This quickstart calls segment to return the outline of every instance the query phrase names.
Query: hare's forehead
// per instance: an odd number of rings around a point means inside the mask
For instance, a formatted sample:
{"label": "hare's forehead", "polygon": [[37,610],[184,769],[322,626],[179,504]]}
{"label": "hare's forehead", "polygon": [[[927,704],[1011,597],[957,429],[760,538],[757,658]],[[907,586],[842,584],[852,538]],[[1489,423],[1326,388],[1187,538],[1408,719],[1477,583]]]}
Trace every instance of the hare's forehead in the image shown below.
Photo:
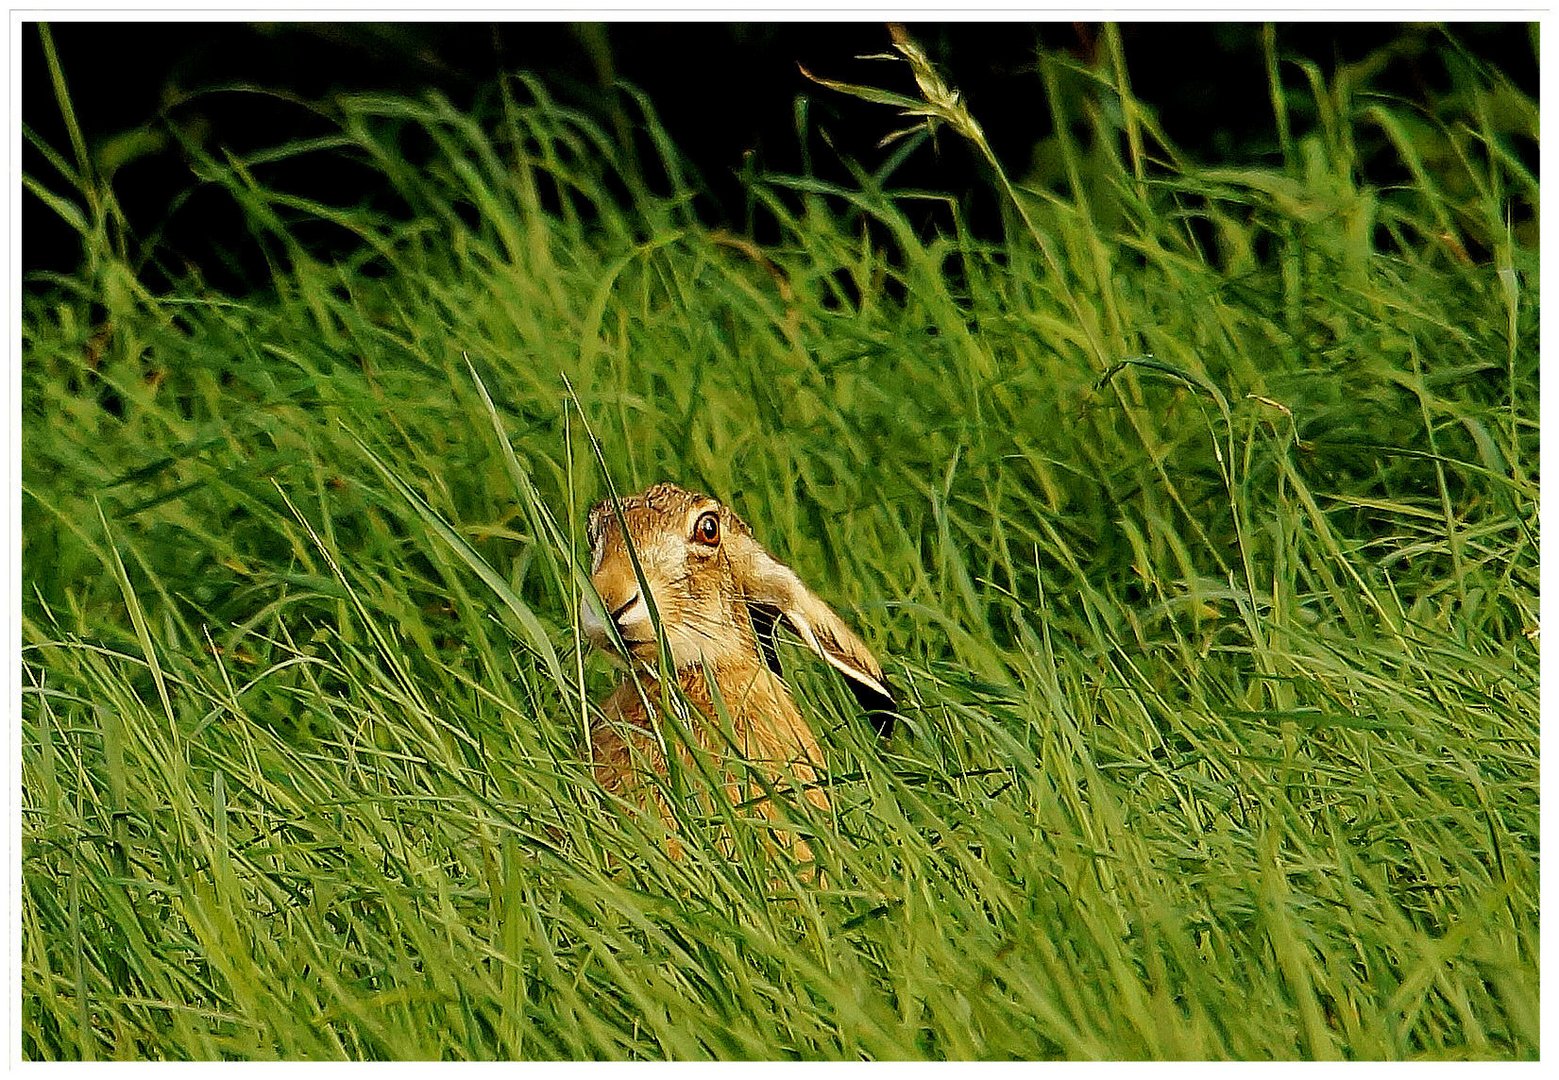
{"label": "hare's forehead", "polygon": [[[625,556],[630,542],[642,561],[655,561],[684,553],[693,510],[669,512],[637,505],[623,504],[621,524],[609,504],[592,513],[589,530],[589,541],[596,569],[607,555]],[[627,526],[626,541],[622,524]]]}
{"label": "hare's forehead", "polygon": [[[722,509],[717,501],[707,496],[668,484],[659,484],[636,494],[620,498],[616,505],[636,542],[640,537],[657,530],[676,533],[689,526],[694,514],[710,509]],[[617,527],[618,515],[610,498],[596,504],[590,512],[588,526],[592,544]]]}
{"label": "hare's forehead", "polygon": [[588,542],[597,562],[610,550],[626,549],[622,527],[624,523],[635,550],[641,553],[672,553],[681,550],[690,537],[694,521],[703,514],[712,511],[719,513],[723,532],[751,536],[750,528],[736,515],[714,498],[667,485],[659,485],[637,495],[621,499],[615,510],[610,500],[604,501],[592,508],[587,523]]}
{"label": "hare's forehead", "polygon": [[[624,507],[621,524],[609,510],[602,524],[599,547],[610,550],[624,550],[630,542],[635,550],[642,554],[682,548],[686,541],[689,523],[683,519],[690,515],[681,512],[669,514],[638,507]],[[626,540],[622,526],[626,524]]]}

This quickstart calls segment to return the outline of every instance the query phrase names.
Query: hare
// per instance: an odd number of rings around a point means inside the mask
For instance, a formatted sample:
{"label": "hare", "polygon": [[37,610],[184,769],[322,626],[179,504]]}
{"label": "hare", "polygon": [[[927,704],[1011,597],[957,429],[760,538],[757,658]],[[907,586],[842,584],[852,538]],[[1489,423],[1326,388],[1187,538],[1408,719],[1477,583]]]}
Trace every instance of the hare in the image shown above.
{"label": "hare", "polygon": [[[878,662],[860,638],[788,568],[766,551],[736,513],[709,497],[663,482],[631,497],[601,502],[590,511],[587,528],[592,580],[606,614],[584,607],[582,626],[591,644],[636,668],[606,700],[590,731],[591,758],[596,777],[607,790],[642,806],[651,800],[669,826],[671,811],[647,769],[666,775],[665,751],[680,742],[657,734],[655,713],[663,699],[658,680],[668,671],[699,715],[686,717],[693,741],[718,764],[732,749],[761,770],[776,787],[802,784],[804,798],[826,812],[829,798],[817,778],[824,763],[815,737],[782,680],[774,639],[775,623],[782,618],[811,650],[842,673],[881,735],[891,734],[893,700]],[[745,791],[726,770],[726,796],[738,804],[748,797],[768,817],[774,812],[765,799]],[[662,663],[651,603],[661,626],[671,659]],[[716,692],[732,724],[728,734],[719,728]],[[810,849],[800,840],[791,847],[799,861],[811,862]],[[681,760],[691,763],[693,755],[683,746]]]}

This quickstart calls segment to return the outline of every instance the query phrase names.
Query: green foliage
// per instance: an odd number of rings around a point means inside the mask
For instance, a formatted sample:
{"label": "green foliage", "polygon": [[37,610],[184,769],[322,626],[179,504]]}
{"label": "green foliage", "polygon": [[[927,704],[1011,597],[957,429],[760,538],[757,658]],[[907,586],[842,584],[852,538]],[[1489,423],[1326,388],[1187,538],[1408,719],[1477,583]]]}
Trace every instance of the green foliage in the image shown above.
{"label": "green foliage", "polygon": [[[626,94],[663,156],[633,172],[607,133],[524,77],[504,82],[489,110],[465,116],[438,99],[341,99],[336,137],[244,159],[190,149],[199,178],[238,202],[273,269],[272,289],[250,297],[144,289],[100,173],[56,158],[67,188],[27,181],[82,232],[81,276],[31,283],[24,296],[23,1041],[28,1058],[1288,1058],[1537,1057],[1538,1033],[1537,295],[1536,184],[1513,147],[1537,135],[1537,105],[1439,40],[1457,76],[1455,95],[1432,109],[1371,94],[1368,71],[1296,69],[1268,36],[1279,162],[1184,162],[1131,89],[1116,38],[1097,68],[1040,56],[1057,125],[1041,172],[1013,178],[925,58],[899,40],[925,101],[892,156],[845,187],[809,175],[752,177],[753,212],[781,239],[765,246],[699,225],[681,164],[644,101]],[[792,648],[786,668],[830,755],[833,813],[788,808],[826,870],[820,885],[762,851],[763,822],[738,809],[708,823],[687,802],[682,859],[669,859],[659,825],[619,813],[589,777],[582,731],[612,675],[576,633],[582,513],[605,490],[592,435],[619,490],[671,478],[725,498],[877,647],[902,693],[903,734],[877,745],[837,678]],[[1010,219],[1000,243],[972,234],[957,202],[894,186],[896,164],[929,151],[927,123],[976,144]],[[371,169],[395,188],[400,207],[318,206],[271,184],[269,169],[293,160]],[[357,239],[357,255],[323,263],[307,240],[340,229]],[[1359,147],[1400,162],[1401,185],[1370,186]],[[716,823],[737,834],[734,860],[710,838]]]}

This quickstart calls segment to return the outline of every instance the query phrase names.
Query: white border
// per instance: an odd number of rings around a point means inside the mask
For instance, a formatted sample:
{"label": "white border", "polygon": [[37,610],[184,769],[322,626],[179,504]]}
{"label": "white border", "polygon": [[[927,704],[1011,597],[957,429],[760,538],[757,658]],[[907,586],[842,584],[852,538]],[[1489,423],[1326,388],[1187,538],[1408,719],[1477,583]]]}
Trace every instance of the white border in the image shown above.
{"label": "white border", "polygon": [[[941,3],[905,2],[837,8],[818,3],[743,8],[691,0],[671,7],[648,0],[620,0],[615,4],[561,3],[444,9],[410,8],[346,2],[327,8],[302,5],[243,7],[166,0],[154,8],[100,1],[10,8],[7,159],[10,186],[6,230],[9,236],[8,295],[4,318],[9,366],[0,382],[7,431],[3,452],[7,530],[0,619],[12,653],[3,667],[10,737],[5,741],[9,785],[7,844],[8,865],[7,1012],[7,1068],[73,1076],[98,1065],[25,1063],[20,1061],[21,857],[21,725],[20,721],[21,481],[20,425],[21,321],[21,185],[20,181],[21,49],[23,23],[35,21],[355,21],[369,19],[410,22],[603,20],[607,21],[958,21],[1342,21],[1537,21],[1549,24],[1550,6],[1513,4],[1494,9],[1426,5],[1389,0],[1364,7],[1304,5],[1264,8],[1205,0],[1191,6],[1160,0],[1104,7],[985,1],[976,7],[955,10]],[[746,1076],[766,1075],[789,1066],[683,1064],[615,1066],[567,1064],[465,1065],[464,1070],[522,1069],[553,1074],[580,1069],[633,1069],[636,1074],[740,1069]],[[1353,1064],[1350,1070],[1394,1071],[1418,1080],[1475,1068],[1535,1074],[1538,1063],[1491,1064],[1423,1063]],[[426,1064],[308,1064],[240,1063],[238,1069],[354,1069],[424,1074]],[[1169,1063],[1149,1066],[1156,1074],[1202,1078],[1209,1070],[1243,1076],[1251,1064]],[[1543,1041],[1553,1032],[1559,987],[1550,979],[1552,950],[1545,940],[1540,963],[1541,982],[1551,987],[1540,1010]],[[810,1073],[835,1075],[887,1068],[921,1074],[958,1066],[817,1064],[804,1066]],[[113,1066],[122,1075],[209,1068],[208,1064],[129,1063]],[[1556,389],[1539,403],[1544,434],[1553,429]],[[1555,90],[1549,62],[1540,69],[1540,102]],[[1540,453],[1543,472],[1552,476],[1556,454],[1545,437]],[[1306,1062],[1263,1066],[1268,1073],[1323,1068]],[[1099,1070],[1083,1062],[1042,1065],[1046,1071]],[[1541,226],[1542,245],[1549,250],[1558,238],[1545,217]],[[1551,594],[1556,572],[1540,566],[1542,592]],[[1549,835],[1553,810],[1545,799],[1541,816],[1543,835]],[[1549,718],[1551,693],[1542,693],[1543,719]],[[1544,325],[1540,343],[1546,355],[1552,336]],[[1008,1073],[1033,1066],[981,1066]],[[1551,517],[1546,505],[1540,509],[1540,527]],[[1540,642],[1544,668],[1550,650]],[[1552,365],[1544,363],[1544,383]]]}
{"label": "white border", "polygon": [[830,5],[825,0],[737,7],[714,0],[687,0],[670,6],[650,0],[619,0],[615,3],[476,4],[445,9],[339,1],[331,6],[285,4],[260,7],[217,5],[189,0],[166,0],[153,6],[98,0],[10,9],[13,20],[94,21],[441,21],[744,21],[1022,21],[1340,21],[1535,21],[1553,8],[1544,4],[1504,4],[1495,8],[1423,4],[1405,0],[1377,0],[1366,7],[1332,2],[1255,8],[1235,0],[1200,0],[1192,4],[1150,0],[1096,7],[1001,0],[985,0],[966,8],[949,8],[946,3],[923,0],[883,4]]}

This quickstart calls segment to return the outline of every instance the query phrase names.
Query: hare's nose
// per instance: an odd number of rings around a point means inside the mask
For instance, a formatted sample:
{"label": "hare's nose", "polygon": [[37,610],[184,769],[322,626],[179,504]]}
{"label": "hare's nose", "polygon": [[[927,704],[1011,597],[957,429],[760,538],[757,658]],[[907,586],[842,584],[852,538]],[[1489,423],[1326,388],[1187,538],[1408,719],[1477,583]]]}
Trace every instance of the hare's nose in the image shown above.
{"label": "hare's nose", "polygon": [[636,588],[630,596],[620,605],[609,614],[614,623],[617,623],[620,630],[622,627],[621,617],[640,599],[640,590]]}
{"label": "hare's nose", "polygon": [[641,589],[635,589],[631,596],[622,604],[610,613],[610,617],[623,641],[630,644],[638,644],[653,639],[654,633],[649,627],[650,620],[648,608]]}

